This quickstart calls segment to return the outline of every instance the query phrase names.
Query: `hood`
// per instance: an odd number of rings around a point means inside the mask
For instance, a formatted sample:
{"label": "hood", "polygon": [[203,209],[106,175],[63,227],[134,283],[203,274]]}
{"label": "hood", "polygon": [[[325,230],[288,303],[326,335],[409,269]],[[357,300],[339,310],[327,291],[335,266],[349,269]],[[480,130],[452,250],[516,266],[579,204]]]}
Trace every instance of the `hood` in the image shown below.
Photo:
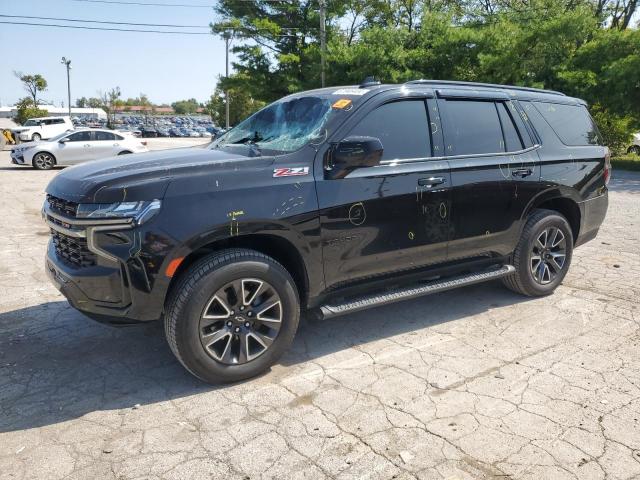
{"label": "hood", "polygon": [[13,151],[19,151],[26,150],[37,145],[38,144],[42,145],[40,144],[46,143],[42,141],[31,141],[29,142],[23,142],[17,145],[12,148]]}
{"label": "hood", "polygon": [[218,150],[194,148],[186,148],[127,155],[92,161],[63,170],[47,185],[46,192],[54,196],[78,203],[107,203],[158,199],[162,199],[170,180],[178,175],[197,175],[199,171],[211,172],[217,170],[238,169],[247,166],[262,163],[266,165],[272,163],[272,158],[258,157],[248,157]]}

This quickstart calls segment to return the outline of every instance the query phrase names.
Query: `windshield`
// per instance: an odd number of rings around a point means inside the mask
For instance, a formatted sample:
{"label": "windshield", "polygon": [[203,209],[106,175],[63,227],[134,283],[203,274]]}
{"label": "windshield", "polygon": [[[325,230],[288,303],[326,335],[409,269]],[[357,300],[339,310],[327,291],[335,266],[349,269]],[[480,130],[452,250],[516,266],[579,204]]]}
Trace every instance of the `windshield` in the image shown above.
{"label": "windshield", "polygon": [[41,120],[32,119],[28,119],[24,124],[24,126],[35,126],[39,125],[40,121]]}
{"label": "windshield", "polygon": [[254,145],[261,150],[269,150],[282,153],[292,152],[297,150],[322,134],[322,130],[332,110],[330,99],[308,96],[288,99],[276,102],[259,111],[222,136],[212,144],[212,148],[217,148],[229,145],[248,144]]}

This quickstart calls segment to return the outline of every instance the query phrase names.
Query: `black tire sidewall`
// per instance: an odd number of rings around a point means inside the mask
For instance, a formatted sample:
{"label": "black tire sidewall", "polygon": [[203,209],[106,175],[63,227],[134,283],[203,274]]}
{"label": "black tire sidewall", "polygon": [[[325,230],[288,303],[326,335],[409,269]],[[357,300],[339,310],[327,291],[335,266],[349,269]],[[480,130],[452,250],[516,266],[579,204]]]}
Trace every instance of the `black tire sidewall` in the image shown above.
{"label": "black tire sidewall", "polygon": [[[179,313],[180,317],[176,325],[176,343],[180,356],[190,371],[200,378],[210,383],[236,381],[254,376],[269,368],[284,353],[291,343],[298,327],[300,310],[297,292],[289,276],[284,269],[261,260],[242,260],[218,266],[198,279]],[[278,293],[282,303],[283,313],[281,329],[273,343],[266,352],[255,359],[242,365],[226,365],[217,361],[207,354],[201,343],[199,332],[199,321],[205,306],[217,290],[226,284],[239,278],[256,278],[267,281]]]}
{"label": "black tire sidewall", "polygon": [[[565,218],[556,214],[549,214],[536,222],[532,228],[531,233],[528,237],[523,239],[524,243],[525,253],[524,257],[525,263],[519,266],[519,273],[523,282],[527,288],[531,290],[534,295],[547,295],[552,293],[562,282],[571,264],[573,248],[573,241],[572,230]],[[566,256],[565,263],[561,272],[553,281],[548,284],[543,285],[537,282],[534,278],[530,268],[531,256],[534,243],[542,231],[550,227],[556,227],[560,229],[565,236],[566,242]]]}

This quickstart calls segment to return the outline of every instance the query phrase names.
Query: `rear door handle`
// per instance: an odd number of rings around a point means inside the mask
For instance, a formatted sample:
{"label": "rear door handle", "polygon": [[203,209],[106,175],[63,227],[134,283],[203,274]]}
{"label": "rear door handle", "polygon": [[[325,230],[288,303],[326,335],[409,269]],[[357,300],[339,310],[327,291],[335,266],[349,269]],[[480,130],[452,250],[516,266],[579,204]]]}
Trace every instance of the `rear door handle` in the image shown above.
{"label": "rear door handle", "polygon": [[532,174],[533,170],[529,168],[521,168],[512,171],[512,176],[517,177],[526,177]]}
{"label": "rear door handle", "polygon": [[418,181],[418,185],[421,186],[431,187],[445,183],[445,178],[443,177],[429,177],[427,178],[420,178]]}

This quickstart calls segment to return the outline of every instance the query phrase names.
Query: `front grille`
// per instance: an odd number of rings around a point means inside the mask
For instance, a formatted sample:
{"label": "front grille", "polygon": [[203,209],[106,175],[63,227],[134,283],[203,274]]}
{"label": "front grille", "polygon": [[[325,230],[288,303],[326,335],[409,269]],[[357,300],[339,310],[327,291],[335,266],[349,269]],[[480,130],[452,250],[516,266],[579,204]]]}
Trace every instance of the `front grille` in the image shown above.
{"label": "front grille", "polygon": [[56,212],[63,215],[76,218],[77,213],[78,203],[62,199],[48,194],[47,199],[48,204],[51,209]]}
{"label": "front grille", "polygon": [[68,265],[76,268],[96,266],[96,255],[89,250],[85,239],[70,237],[51,228],[52,238],[56,253],[59,259]]}

